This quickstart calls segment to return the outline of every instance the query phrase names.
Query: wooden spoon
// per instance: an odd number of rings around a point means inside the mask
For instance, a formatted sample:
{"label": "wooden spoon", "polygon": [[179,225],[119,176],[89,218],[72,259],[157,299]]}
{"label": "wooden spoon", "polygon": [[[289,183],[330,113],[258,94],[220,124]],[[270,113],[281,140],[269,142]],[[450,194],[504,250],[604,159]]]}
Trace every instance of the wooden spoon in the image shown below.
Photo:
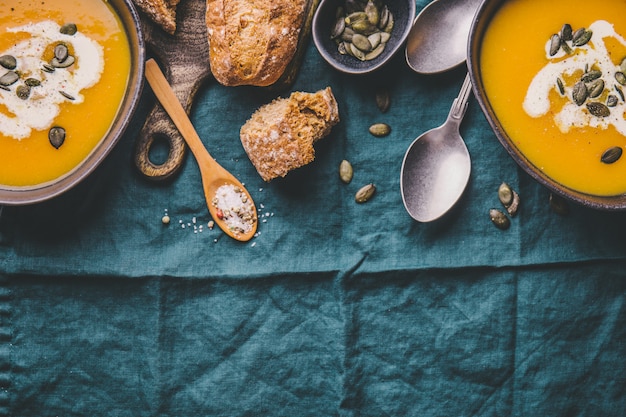
{"label": "wooden spoon", "polygon": [[[241,183],[229,172],[216,162],[206,149],[182,106],[158,65],[152,58],[146,62],[145,71],[145,76],[153,91],[159,101],[172,120],[192,152],[198,164],[200,170],[204,192],[207,203],[208,209],[216,224],[229,236],[240,241],[248,241],[253,237],[256,231],[258,222],[255,205],[249,193]],[[224,185],[232,185],[239,188],[251,206],[252,221],[245,231],[230,227],[223,212],[213,205],[212,201],[216,196],[217,189]]]}

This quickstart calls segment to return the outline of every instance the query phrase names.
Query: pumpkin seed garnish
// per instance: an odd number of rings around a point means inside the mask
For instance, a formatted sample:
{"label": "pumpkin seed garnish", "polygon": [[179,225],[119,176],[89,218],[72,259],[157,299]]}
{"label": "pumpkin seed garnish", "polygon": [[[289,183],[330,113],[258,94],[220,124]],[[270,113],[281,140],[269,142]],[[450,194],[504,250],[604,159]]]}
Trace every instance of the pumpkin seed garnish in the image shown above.
{"label": "pumpkin seed garnish", "polygon": [[50,61],[50,65],[51,65],[56,68],[66,68],[74,64],[75,60],[74,56],[70,55],[68,55],[62,62],[60,61],[55,57]]}
{"label": "pumpkin seed garnish", "polygon": [[614,85],[615,90],[616,90],[620,97],[622,101],[625,101],[626,99],[624,95],[624,93],[622,89],[618,85]]}
{"label": "pumpkin seed garnish", "polygon": [[615,78],[618,83],[622,85],[626,85],[626,74],[623,72],[619,71],[615,73]]}
{"label": "pumpkin seed garnish", "polygon": [[0,56],[0,66],[4,67],[6,69],[11,70],[15,69],[17,65],[17,61],[15,57],[11,55],[2,55],[4,56]]}
{"label": "pumpkin seed garnish", "polygon": [[67,46],[62,43],[60,43],[55,46],[54,51],[54,56],[58,61],[62,63],[67,58],[69,54],[69,50]]}
{"label": "pumpkin seed garnish", "polygon": [[63,25],[60,29],[60,33],[71,36],[78,32],[76,24],[72,23],[68,23]]}
{"label": "pumpkin seed garnish", "polygon": [[49,130],[48,135],[49,141],[54,148],[57,149],[63,144],[66,137],[66,132],[64,128],[58,126],[54,126]]}
{"label": "pumpkin seed garnish", "polygon": [[27,86],[32,87],[40,86],[41,85],[41,81],[37,79],[30,77],[31,78],[27,78],[24,82]]}
{"label": "pumpkin seed garnish", "polygon": [[511,203],[505,208],[511,217],[514,217],[517,213],[519,207],[520,201],[520,199],[519,194],[512,190],[513,196]]}
{"label": "pumpkin seed garnish", "polygon": [[553,212],[561,216],[565,216],[569,214],[569,205],[565,199],[553,193],[550,193],[549,200],[549,205]]}
{"label": "pumpkin seed garnish", "polygon": [[16,94],[20,99],[25,100],[30,96],[31,89],[30,86],[24,84],[20,84],[16,89]]}
{"label": "pumpkin seed garnish", "polygon": [[565,91],[563,83],[561,79],[559,78],[558,77],[556,81],[559,92],[562,96],[565,95]]}
{"label": "pumpkin seed garnish", "polygon": [[75,97],[69,94],[62,90],[59,90],[59,93],[67,99],[73,101],[75,100]]}
{"label": "pumpkin seed garnish", "polygon": [[590,98],[595,98],[599,96],[604,90],[605,85],[603,80],[601,79],[595,79],[595,80],[589,83],[587,87],[588,91],[588,94]]}
{"label": "pumpkin seed garnish", "polygon": [[497,209],[493,208],[489,210],[489,215],[492,223],[498,228],[502,230],[507,230],[510,226],[510,221],[508,217],[501,211]]}
{"label": "pumpkin seed garnish", "polygon": [[557,34],[553,34],[550,39],[550,43],[549,54],[551,56],[553,56],[557,54],[561,46],[561,37]]}
{"label": "pumpkin seed garnish", "polygon": [[582,76],[580,80],[586,83],[593,81],[600,78],[602,76],[602,72],[597,70],[588,70],[590,71],[586,71]]}
{"label": "pumpkin seed garnish", "polygon": [[346,160],[342,160],[339,167],[339,174],[341,181],[347,184],[351,182],[353,175],[353,168],[350,162]]}
{"label": "pumpkin seed garnish", "polygon": [[589,31],[584,28],[581,28],[574,32],[572,36],[572,45],[575,46],[582,46],[589,42],[592,36],[593,31]]}
{"label": "pumpkin seed garnish", "polygon": [[623,58],[620,64],[620,71],[626,73],[626,57],[624,58]]}
{"label": "pumpkin seed garnish", "polygon": [[9,88],[5,86],[0,84],[0,89],[6,91],[10,91],[10,88]]}
{"label": "pumpkin seed garnish", "polygon": [[566,23],[567,24],[564,24],[560,32],[560,36],[563,41],[567,41],[572,40],[572,28],[570,24]]}
{"label": "pumpkin seed garnish", "polygon": [[375,123],[369,127],[369,132],[373,135],[377,137],[383,137],[389,135],[391,131],[391,127],[385,123]]}
{"label": "pumpkin seed garnish", "polygon": [[355,196],[355,201],[358,203],[364,203],[370,200],[374,195],[376,191],[376,186],[372,183],[371,183],[364,186],[358,190]]}
{"label": "pumpkin seed garnish", "polygon": [[610,94],[607,98],[607,106],[610,107],[614,107],[618,104],[618,100],[617,96]]}
{"label": "pumpkin seed garnish", "polygon": [[580,106],[584,103],[588,96],[588,91],[586,86],[584,82],[582,81],[578,81],[573,87],[572,94],[572,98],[575,104],[579,105]]}
{"label": "pumpkin seed garnish", "polygon": [[608,149],[602,154],[601,158],[601,162],[605,163],[606,164],[611,164],[617,161],[621,156],[623,152],[622,148],[618,146],[615,146]]}
{"label": "pumpkin seed garnish", "polygon": [[55,69],[52,65],[48,64],[43,64],[42,66],[42,70],[48,73],[52,73],[56,70]]}
{"label": "pumpkin seed garnish", "polygon": [[9,71],[0,77],[0,85],[7,86],[9,86],[13,84],[19,80],[19,75],[14,71]]}
{"label": "pumpkin seed garnish", "polygon": [[610,115],[610,111],[608,107],[602,103],[598,102],[589,102],[586,106],[588,110],[593,116],[600,117],[607,117]]}

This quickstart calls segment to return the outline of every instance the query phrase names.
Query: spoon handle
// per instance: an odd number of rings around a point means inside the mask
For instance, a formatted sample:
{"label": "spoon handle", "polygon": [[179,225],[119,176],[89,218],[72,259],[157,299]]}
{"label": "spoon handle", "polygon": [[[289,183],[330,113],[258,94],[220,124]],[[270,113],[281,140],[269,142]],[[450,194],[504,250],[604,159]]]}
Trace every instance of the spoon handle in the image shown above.
{"label": "spoon handle", "polygon": [[459,123],[463,118],[468,106],[468,102],[472,88],[470,77],[468,72],[465,79],[458,96],[454,101],[451,108],[448,118],[450,120],[454,120]]}

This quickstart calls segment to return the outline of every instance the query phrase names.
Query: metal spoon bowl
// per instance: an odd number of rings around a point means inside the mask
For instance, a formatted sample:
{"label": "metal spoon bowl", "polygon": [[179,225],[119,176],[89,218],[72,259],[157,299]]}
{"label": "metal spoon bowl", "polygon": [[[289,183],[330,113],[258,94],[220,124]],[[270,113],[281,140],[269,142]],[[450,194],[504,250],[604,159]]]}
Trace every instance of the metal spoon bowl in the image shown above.
{"label": "metal spoon bowl", "polygon": [[438,219],[448,212],[462,196],[470,177],[471,165],[470,155],[459,131],[461,122],[466,111],[471,91],[471,82],[468,74],[465,79],[459,95],[454,101],[447,119],[443,125],[428,131],[419,136],[409,147],[404,157],[402,165],[400,183],[403,202],[406,209],[412,218],[420,222],[430,222]]}
{"label": "metal spoon bowl", "polygon": [[466,59],[468,38],[474,14],[483,0],[434,0],[423,9],[415,18],[407,39],[405,54],[408,65],[415,71],[422,74],[432,74],[441,73],[461,65]]}

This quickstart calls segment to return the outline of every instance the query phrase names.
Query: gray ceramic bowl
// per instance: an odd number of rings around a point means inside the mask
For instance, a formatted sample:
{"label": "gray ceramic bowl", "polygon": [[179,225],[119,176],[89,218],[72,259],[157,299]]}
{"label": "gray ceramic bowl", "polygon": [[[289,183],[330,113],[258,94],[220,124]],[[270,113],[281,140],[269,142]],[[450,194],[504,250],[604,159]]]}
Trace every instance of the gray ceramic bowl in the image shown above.
{"label": "gray ceramic bowl", "polygon": [[485,0],[477,12],[470,32],[468,44],[468,67],[475,96],[487,119],[501,144],[520,167],[532,177],[551,191],[559,195],[582,205],[596,209],[617,211],[618,210],[626,210],[626,194],[611,196],[598,196],[586,194],[561,185],[530,162],[520,150],[516,147],[499,120],[493,109],[485,92],[481,69],[480,57],[482,40],[492,18],[501,5],[508,0]]}
{"label": "gray ceramic bowl", "polygon": [[314,16],[312,26],[312,34],[315,45],[323,58],[333,67],[342,72],[350,74],[364,74],[373,72],[389,61],[402,46],[408,35],[415,16],[416,5],[414,0],[383,0],[394,17],[394,28],[390,39],[383,53],[373,60],[362,61],[351,56],[340,54],[336,43],[331,38],[331,31],[335,23],[337,7],[344,5],[346,0],[322,0]]}
{"label": "gray ceramic bowl", "polygon": [[131,49],[131,71],[126,91],[116,117],[106,136],[94,149],[76,168],[66,175],[54,181],[37,186],[27,187],[8,187],[0,185],[0,205],[23,205],[37,203],[53,198],[69,190],[82,181],[96,169],[115,146],[125,131],[138,105],[143,87],[144,66],[145,58],[145,46],[138,13],[130,0],[108,0],[120,18],[126,30]]}

